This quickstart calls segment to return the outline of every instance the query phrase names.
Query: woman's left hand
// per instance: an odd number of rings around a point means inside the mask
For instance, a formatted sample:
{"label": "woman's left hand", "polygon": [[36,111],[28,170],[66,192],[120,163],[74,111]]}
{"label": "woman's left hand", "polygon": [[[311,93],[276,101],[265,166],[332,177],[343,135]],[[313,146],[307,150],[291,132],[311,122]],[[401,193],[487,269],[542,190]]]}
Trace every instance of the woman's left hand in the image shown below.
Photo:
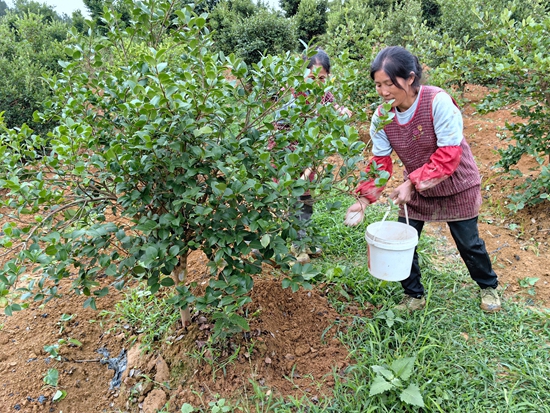
{"label": "woman's left hand", "polygon": [[396,188],[390,195],[390,197],[395,203],[399,205],[401,204],[405,204],[409,202],[412,196],[414,189],[414,185],[409,179]]}
{"label": "woman's left hand", "polygon": [[347,116],[351,118],[353,114],[353,112],[347,108],[343,106],[341,106],[335,105],[334,107],[337,112],[341,115],[343,115]]}

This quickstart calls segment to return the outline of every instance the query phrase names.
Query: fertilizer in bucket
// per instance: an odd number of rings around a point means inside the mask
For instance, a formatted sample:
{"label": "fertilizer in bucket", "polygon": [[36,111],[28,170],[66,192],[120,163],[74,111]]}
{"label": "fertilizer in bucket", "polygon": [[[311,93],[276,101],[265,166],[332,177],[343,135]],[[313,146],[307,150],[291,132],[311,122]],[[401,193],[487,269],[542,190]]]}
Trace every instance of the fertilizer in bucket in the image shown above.
{"label": "fertilizer in bucket", "polygon": [[387,281],[400,281],[406,279],[410,273],[415,248],[418,243],[418,235],[416,229],[409,225],[401,222],[385,221],[387,213],[382,221],[373,223],[368,226],[365,235],[368,246],[368,264],[369,272],[376,278]]}

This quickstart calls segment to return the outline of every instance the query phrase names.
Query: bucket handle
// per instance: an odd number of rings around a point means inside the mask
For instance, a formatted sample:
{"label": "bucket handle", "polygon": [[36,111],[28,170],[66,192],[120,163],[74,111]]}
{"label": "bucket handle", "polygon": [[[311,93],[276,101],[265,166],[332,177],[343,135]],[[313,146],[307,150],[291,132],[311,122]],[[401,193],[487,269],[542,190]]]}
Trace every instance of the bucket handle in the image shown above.
{"label": "bucket handle", "polygon": [[[408,225],[410,225],[409,222],[407,207],[406,203],[402,205],[404,205],[404,209],[406,221],[407,226]],[[381,222],[382,223],[385,221],[391,211],[391,204],[390,204]],[[376,238],[376,236],[374,233],[373,235],[373,239],[375,242]],[[378,232],[380,230],[379,228]],[[380,226],[381,228],[381,225]]]}

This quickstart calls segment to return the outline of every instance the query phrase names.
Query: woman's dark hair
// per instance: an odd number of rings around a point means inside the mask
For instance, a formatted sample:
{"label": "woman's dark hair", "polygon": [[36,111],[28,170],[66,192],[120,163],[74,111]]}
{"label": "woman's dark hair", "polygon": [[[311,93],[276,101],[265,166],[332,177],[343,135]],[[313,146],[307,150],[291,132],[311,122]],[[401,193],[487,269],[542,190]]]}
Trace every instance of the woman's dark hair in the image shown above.
{"label": "woman's dark hair", "polygon": [[[313,56],[310,58],[308,63],[307,68],[310,69],[314,66],[318,65],[322,67],[327,73],[328,74],[330,74],[330,70],[331,66],[329,56],[321,49],[317,49],[317,53]],[[307,55],[304,59],[305,60],[307,59]]]}
{"label": "woman's dark hair", "polygon": [[374,74],[378,71],[382,70],[388,75],[395,86],[402,89],[401,85],[397,81],[397,77],[408,79],[413,71],[415,78],[411,86],[417,89],[420,87],[420,83],[422,76],[422,68],[417,57],[404,48],[397,46],[390,46],[392,47],[387,47],[380,51],[370,66],[370,76],[374,81]]}

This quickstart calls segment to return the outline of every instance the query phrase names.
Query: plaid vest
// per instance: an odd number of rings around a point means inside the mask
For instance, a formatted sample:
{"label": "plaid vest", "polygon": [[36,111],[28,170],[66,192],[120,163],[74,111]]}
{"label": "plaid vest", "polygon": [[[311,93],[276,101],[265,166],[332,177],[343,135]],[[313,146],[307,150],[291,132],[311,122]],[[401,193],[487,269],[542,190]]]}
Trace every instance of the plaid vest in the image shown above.
{"label": "plaid vest", "polygon": [[[432,103],[437,93],[444,92],[440,88],[429,86],[422,86],[417,107],[410,121],[403,125],[398,123],[397,116],[384,129],[392,147],[404,165],[406,170],[405,174],[414,171],[429,162],[430,157],[437,149],[437,137],[433,126]],[[424,197],[443,197],[460,193],[475,186],[480,185],[481,181],[478,169],[469,146],[464,138],[461,142],[462,154],[459,165],[452,175],[432,188],[423,191],[419,194]]]}

